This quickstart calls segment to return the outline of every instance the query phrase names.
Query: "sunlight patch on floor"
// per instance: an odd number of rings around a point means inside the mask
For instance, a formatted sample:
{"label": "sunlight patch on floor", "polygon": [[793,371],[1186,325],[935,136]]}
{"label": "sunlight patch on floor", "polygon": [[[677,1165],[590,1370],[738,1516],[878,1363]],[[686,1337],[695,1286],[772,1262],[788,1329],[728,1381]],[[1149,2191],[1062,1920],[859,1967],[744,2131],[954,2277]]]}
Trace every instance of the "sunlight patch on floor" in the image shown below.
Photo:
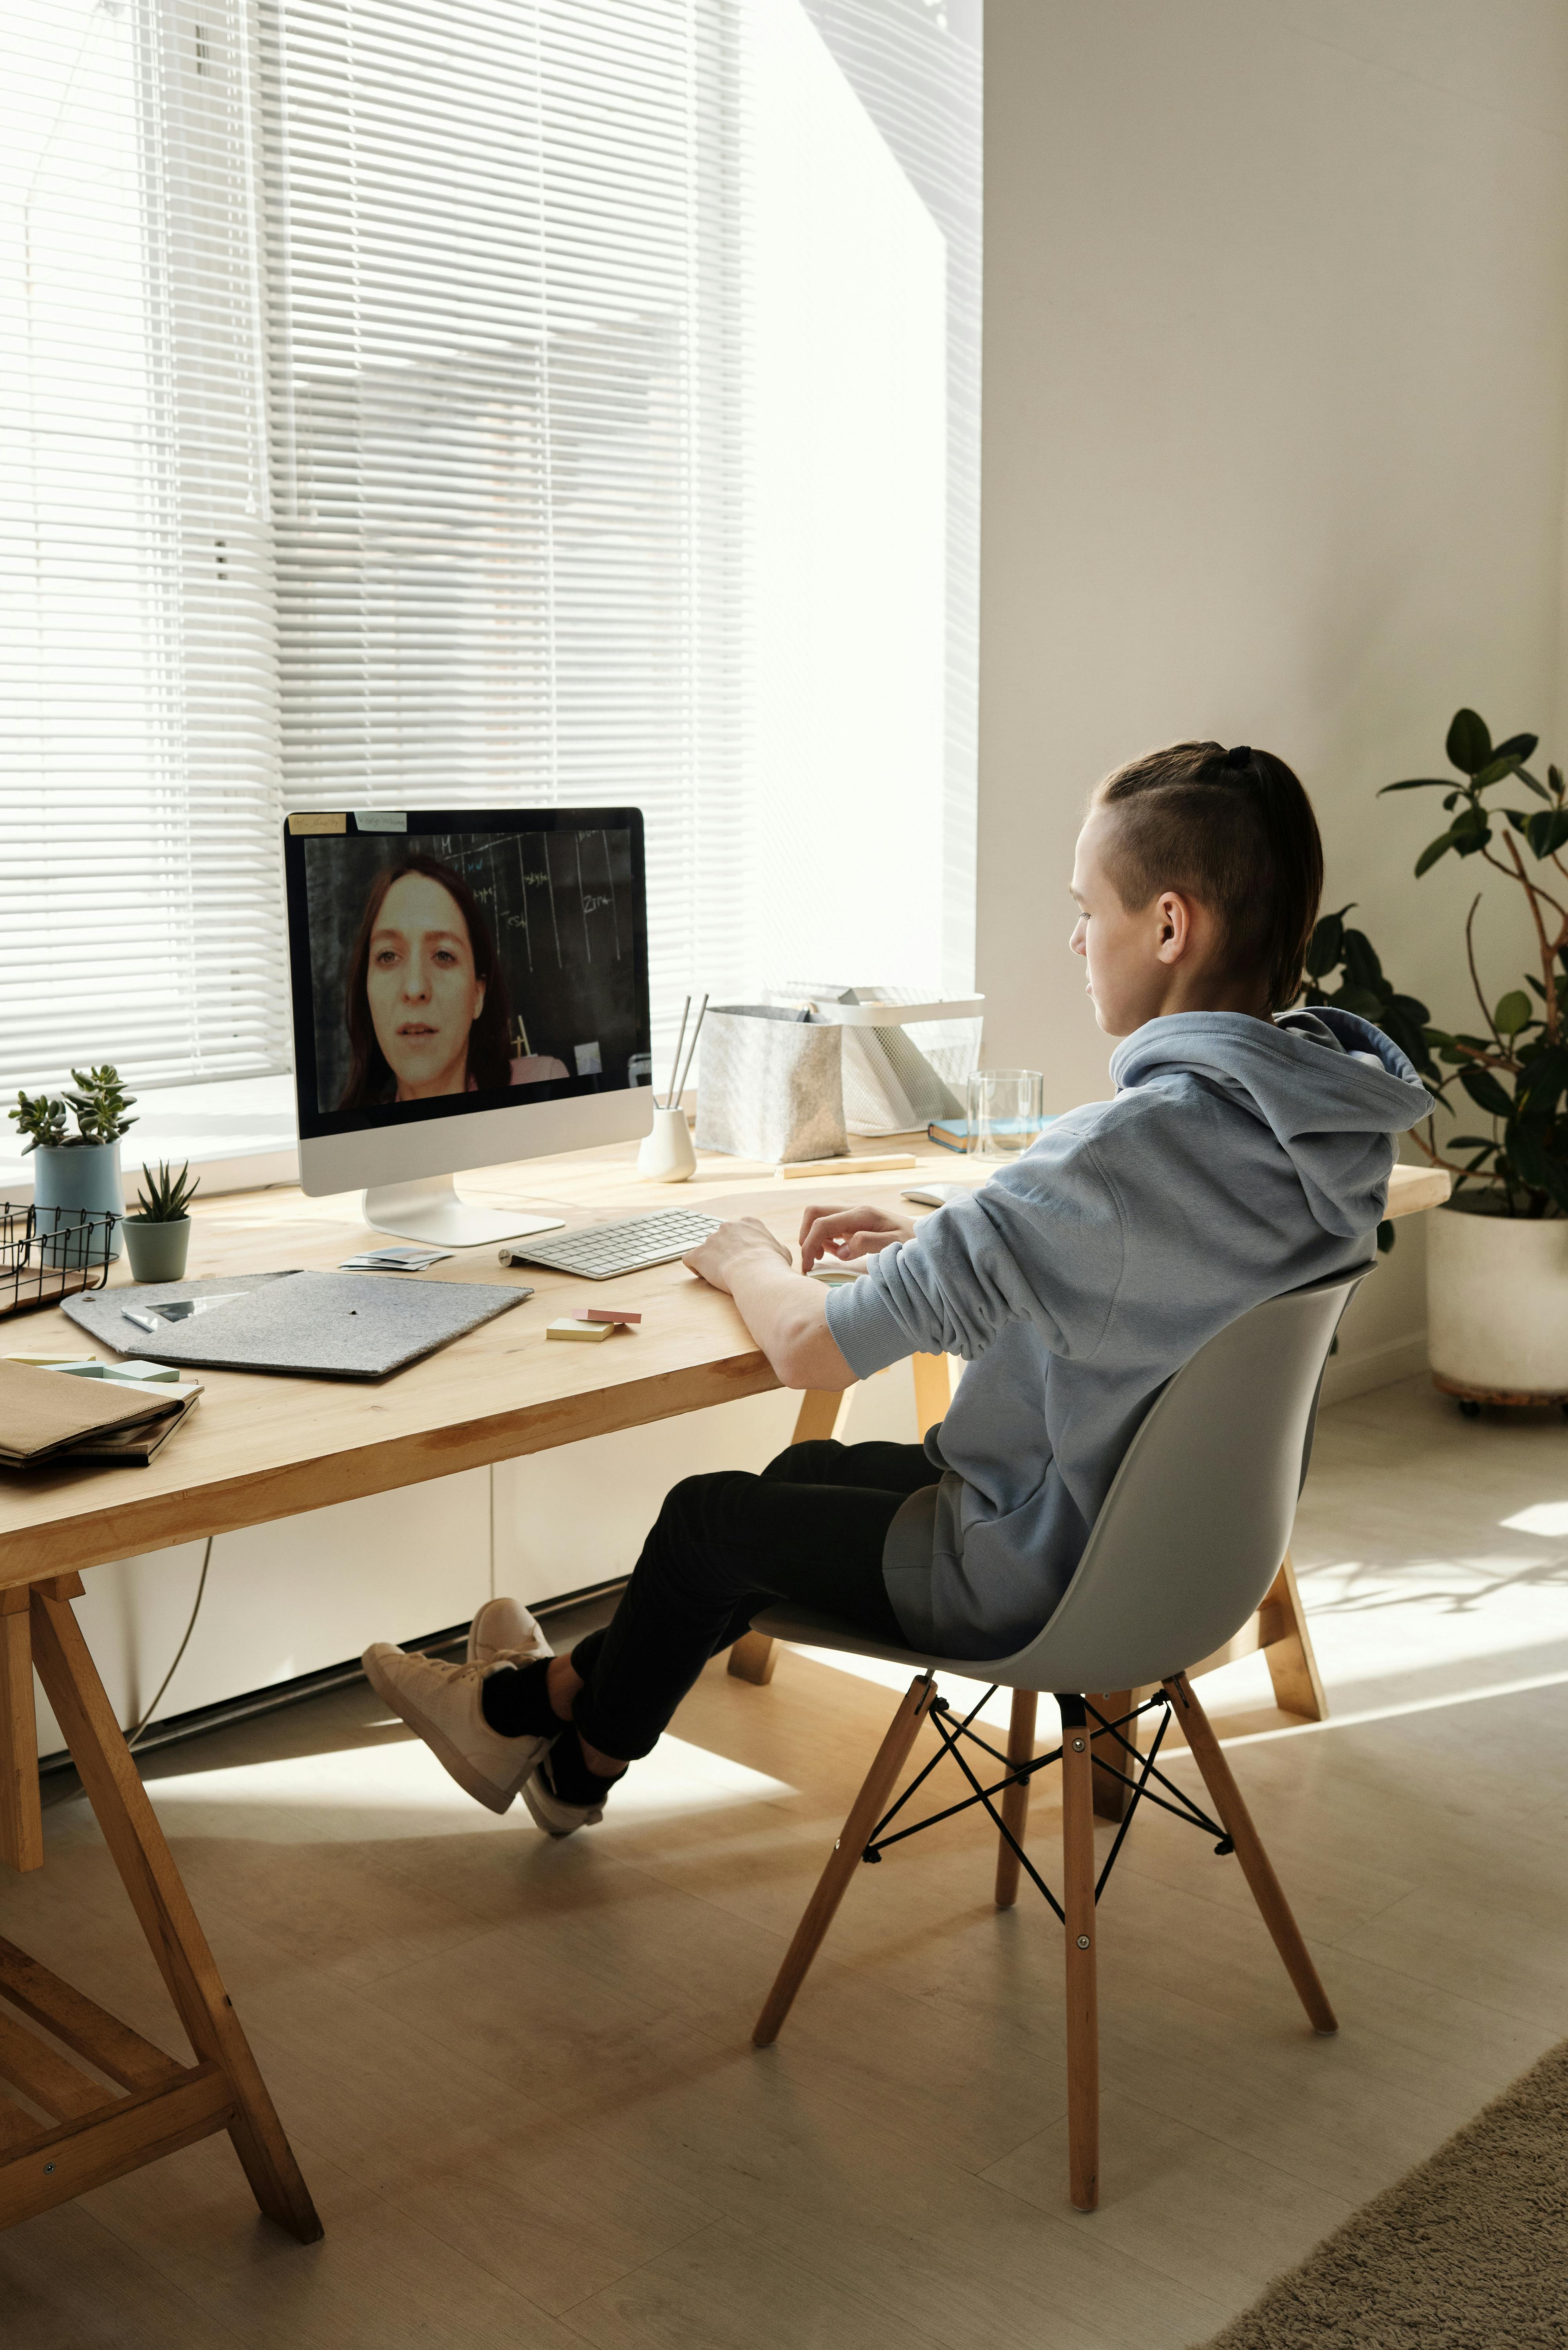
{"label": "sunlight patch on floor", "polygon": [[1545,1537],[1568,1535],[1568,1501],[1554,1501],[1530,1506],[1500,1522],[1504,1529]]}
{"label": "sunlight patch on floor", "polygon": [[[369,1842],[533,1827],[520,1801],[505,1814],[495,1814],[464,1794],[423,1745],[411,1736],[401,1741],[151,1780],[148,1790],[170,1833],[287,1842],[308,1838]],[[616,1818],[647,1820],[779,1800],[795,1793],[784,1783],[666,1733],[653,1755],[635,1768],[615,1796]]]}

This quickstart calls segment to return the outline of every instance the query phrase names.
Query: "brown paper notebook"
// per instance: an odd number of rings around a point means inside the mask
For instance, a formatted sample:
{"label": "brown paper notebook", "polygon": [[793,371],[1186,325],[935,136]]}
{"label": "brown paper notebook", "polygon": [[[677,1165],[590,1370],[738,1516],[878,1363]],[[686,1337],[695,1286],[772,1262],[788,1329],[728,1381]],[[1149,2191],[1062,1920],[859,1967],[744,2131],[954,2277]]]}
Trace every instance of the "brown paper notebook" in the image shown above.
{"label": "brown paper notebook", "polygon": [[75,1378],[0,1359],[0,1466],[17,1468],[38,1464],[85,1439],[157,1419],[171,1410],[173,1399],[152,1392],[144,1399],[122,1386],[110,1388],[96,1380]]}
{"label": "brown paper notebook", "polygon": [[200,1393],[187,1393],[161,1418],[81,1438],[50,1458],[51,1466],[83,1462],[126,1466],[146,1466],[201,1400]]}

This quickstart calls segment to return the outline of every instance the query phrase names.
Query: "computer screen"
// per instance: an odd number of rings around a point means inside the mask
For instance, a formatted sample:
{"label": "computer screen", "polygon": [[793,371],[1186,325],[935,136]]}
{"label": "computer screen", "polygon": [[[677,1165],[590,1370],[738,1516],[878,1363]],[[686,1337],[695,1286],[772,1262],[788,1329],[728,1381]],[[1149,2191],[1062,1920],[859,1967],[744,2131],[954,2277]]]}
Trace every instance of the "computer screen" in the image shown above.
{"label": "computer screen", "polygon": [[650,1082],[642,818],[638,809],[296,814],[287,820],[286,848],[300,1137],[345,1135],[632,1088]]}

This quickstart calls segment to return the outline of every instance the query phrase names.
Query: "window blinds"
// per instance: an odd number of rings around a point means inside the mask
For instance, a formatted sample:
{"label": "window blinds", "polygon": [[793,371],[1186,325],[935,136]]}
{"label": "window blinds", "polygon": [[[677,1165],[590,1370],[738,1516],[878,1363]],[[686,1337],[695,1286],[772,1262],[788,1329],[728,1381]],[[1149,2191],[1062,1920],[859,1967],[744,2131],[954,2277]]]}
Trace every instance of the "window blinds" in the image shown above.
{"label": "window blinds", "polygon": [[6,372],[0,545],[8,722],[0,789],[0,1092],[60,1078],[71,1061],[112,1057],[136,1084],[277,1070],[290,1054],[276,835],[286,805],[640,805],[647,817],[656,1025],[688,986],[728,984],[742,928],[740,646],[732,16],[711,0],[18,0],[5,13],[0,333],[21,361]]}
{"label": "window blinds", "polygon": [[0,681],[5,711],[0,757],[0,1091],[61,1078],[70,1063],[112,1058],[136,1083],[275,1069],[286,1049],[276,856],[276,710],[257,283],[254,109],[244,18],[230,0],[6,0],[0,87]]}
{"label": "window blinds", "polygon": [[267,0],[261,20],[285,791],[290,805],[400,806],[637,804],[646,814],[655,1027],[666,1027],[686,987],[726,984],[742,922],[737,871],[746,816],[738,785],[736,501],[732,494],[736,281],[727,146],[733,134],[726,6],[696,0]]}
{"label": "window blinds", "polygon": [[[957,335],[976,279],[973,5],[967,0],[808,0],[838,59],[809,38],[799,0],[8,0],[0,24],[0,1097],[109,1056],[137,1087],[284,1070],[290,1057],[277,828],[286,806],[639,804],[647,816],[655,1031],[668,1045],[686,988],[740,993],[797,965],[804,924],[828,966],[862,952],[891,981],[964,963],[972,796],[973,338]],[[863,868],[821,845],[842,823],[912,840],[896,874],[879,858],[870,931]],[[916,262],[925,307],[917,319],[895,296]],[[946,708],[913,724],[946,666]],[[940,473],[946,350],[946,558]]]}

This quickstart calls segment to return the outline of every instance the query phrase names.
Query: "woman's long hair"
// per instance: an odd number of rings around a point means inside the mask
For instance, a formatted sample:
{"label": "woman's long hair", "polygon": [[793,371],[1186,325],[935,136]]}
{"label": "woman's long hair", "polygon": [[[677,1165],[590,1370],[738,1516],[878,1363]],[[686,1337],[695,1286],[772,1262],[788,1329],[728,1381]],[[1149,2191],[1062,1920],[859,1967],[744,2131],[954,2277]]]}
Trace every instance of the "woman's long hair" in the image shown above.
{"label": "woman's long hair", "polygon": [[350,1073],[338,1105],[339,1110],[379,1107],[395,1098],[397,1082],[377,1039],[369,1004],[367,981],[371,938],[388,891],[402,877],[415,873],[435,880],[449,893],[460,910],[468,932],[476,978],[485,986],[483,1006],[470,1033],[466,1070],[479,1090],[506,1087],[511,1075],[510,1008],[508,993],[493,936],[469,885],[453,868],[431,856],[417,854],[405,857],[377,877],[368,895],[353,946],[346,989],[345,1021],[351,1049]]}

